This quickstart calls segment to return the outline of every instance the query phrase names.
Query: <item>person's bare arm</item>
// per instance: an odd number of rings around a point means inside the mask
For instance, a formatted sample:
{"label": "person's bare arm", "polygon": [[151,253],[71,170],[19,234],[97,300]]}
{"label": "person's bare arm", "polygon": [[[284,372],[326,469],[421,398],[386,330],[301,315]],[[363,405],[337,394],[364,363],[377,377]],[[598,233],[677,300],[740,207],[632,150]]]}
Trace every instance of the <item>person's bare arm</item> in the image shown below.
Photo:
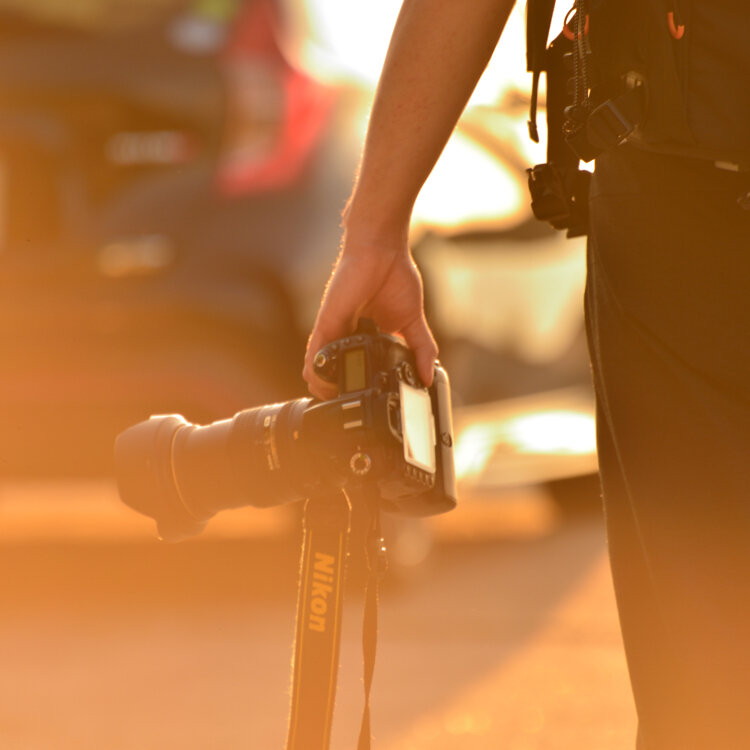
{"label": "person's bare arm", "polygon": [[513,0],[404,0],[393,34],[373,105],[365,146],[356,183],[344,216],[344,235],[340,254],[324,296],[310,339],[303,374],[312,392],[322,398],[334,396],[334,390],[315,376],[311,365],[315,352],[329,341],[350,332],[360,314],[373,318],[382,330],[401,333],[416,355],[419,372],[424,382],[431,383],[433,363],[438,351],[424,316],[421,279],[408,250],[408,235],[411,213],[418,194],[443,149],[495,47],[513,5]]}

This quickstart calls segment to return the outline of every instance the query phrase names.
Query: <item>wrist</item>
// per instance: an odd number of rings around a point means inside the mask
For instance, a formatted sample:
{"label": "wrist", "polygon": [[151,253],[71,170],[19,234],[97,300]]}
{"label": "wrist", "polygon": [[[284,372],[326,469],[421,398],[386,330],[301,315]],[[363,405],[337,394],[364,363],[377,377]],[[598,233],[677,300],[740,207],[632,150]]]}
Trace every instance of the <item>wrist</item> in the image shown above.
{"label": "wrist", "polygon": [[376,202],[363,199],[354,192],[342,214],[343,241],[342,252],[346,254],[357,254],[363,252],[374,252],[394,255],[400,252],[408,252],[411,206],[386,208]]}

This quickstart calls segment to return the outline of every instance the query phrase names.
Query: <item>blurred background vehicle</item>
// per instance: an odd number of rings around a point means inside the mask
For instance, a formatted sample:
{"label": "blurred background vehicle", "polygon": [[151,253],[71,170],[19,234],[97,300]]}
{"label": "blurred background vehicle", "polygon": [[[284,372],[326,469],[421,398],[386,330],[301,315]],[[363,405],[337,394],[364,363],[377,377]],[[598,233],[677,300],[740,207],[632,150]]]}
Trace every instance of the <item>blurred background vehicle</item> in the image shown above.
{"label": "blurred background vehicle", "polygon": [[321,290],[326,268],[314,248],[325,248],[328,258],[337,241],[336,217],[351,175],[337,184],[330,136],[337,105],[334,90],[291,64],[283,51],[284,17],[275,0],[155,0],[151,2],[8,0],[0,2],[0,395],[0,473],[109,474],[114,434],[153,412],[179,412],[196,421],[214,420],[247,406],[300,395],[302,382],[298,375],[309,318],[299,303]]}
{"label": "blurred background vehicle", "polygon": [[[108,524],[104,510],[118,503],[109,485],[67,485],[58,494],[62,502],[47,502],[33,486],[10,492],[7,477],[50,477],[111,477],[112,440],[121,429],[154,413],[180,412],[195,423],[226,417],[243,408],[305,394],[299,373],[304,345],[338,241],[337,217],[349,190],[374,88],[400,0],[144,0],[138,3],[121,0],[0,0],[0,403],[0,476],[6,478],[0,510],[26,529],[13,508],[36,506],[49,532],[73,525],[118,537],[123,518]],[[585,248],[531,218],[524,168],[544,160],[544,150],[527,139],[528,87],[523,48],[523,5],[518,5],[501,45],[417,203],[411,244],[425,278],[427,307],[454,390],[457,465],[463,514],[476,513],[476,530],[486,529],[488,508],[511,497],[537,497],[539,488],[566,508],[597,505],[593,406],[583,328],[582,297],[585,280]],[[289,527],[284,510],[214,520],[208,529],[218,535],[280,534]],[[398,527],[399,556],[410,564],[424,559],[432,540],[423,523],[406,521]]]}
{"label": "blurred background vehicle", "polygon": [[[584,331],[585,239],[570,240],[532,217],[525,168],[546,160],[543,106],[538,116],[542,144],[531,142],[528,132],[530,77],[525,68],[525,6],[519,3],[512,12],[504,35],[445,150],[418,198],[413,217],[411,244],[425,280],[427,312],[453,385],[457,441],[456,456],[463,508],[477,507],[479,517],[486,513],[482,498],[496,503],[498,494],[525,495],[530,488],[540,489],[555,502],[558,511],[595,510],[599,503],[593,399]],[[294,3],[295,54],[302,64],[340,86],[364,92],[363,114],[372,96],[400,0],[384,0],[376,6],[356,0]],[[560,29],[567,8],[559,6],[551,29]],[[363,135],[367,115],[361,114],[359,131]]]}
{"label": "blurred background vehicle", "polygon": [[[303,395],[302,351],[339,238],[338,218],[351,184],[374,87],[400,0],[0,0],[0,538],[6,678],[4,740],[25,747],[80,747],[104,736],[98,746],[205,746],[247,737],[248,726],[283,728],[299,549],[300,503],[261,510],[250,507],[218,514],[202,535],[176,548],[156,543],[154,522],[120,503],[110,467],[115,434],[152,413],[179,412],[196,423],[227,417],[240,408]],[[425,277],[428,311],[453,383],[460,504],[454,512],[424,520],[386,517],[390,584],[430,582],[384,602],[383,634],[395,657],[395,728],[405,730],[415,707],[401,672],[422,676],[416,731],[424,736],[426,708],[454,737],[491,724],[489,715],[466,713],[463,699],[488,681],[494,694],[521,671],[545,664],[542,677],[558,698],[570,675],[563,640],[580,652],[581,631],[558,600],[569,589],[577,603],[602,547],[586,524],[560,526],[560,509],[596,496],[593,408],[582,336],[583,247],[530,220],[524,168],[545,158],[528,140],[523,9],[519,2],[505,38],[419,201],[411,241]],[[456,670],[449,681],[430,679],[447,637]],[[356,667],[361,632],[348,639],[345,615],[342,663]],[[549,648],[562,656],[562,682],[549,681]],[[260,695],[260,713],[248,723],[246,686]],[[538,700],[520,730],[539,736]],[[338,692],[358,701],[361,669]],[[580,611],[587,622],[607,607],[598,598]],[[456,592],[459,606],[446,621],[444,602]],[[416,605],[435,633],[407,614]],[[506,662],[510,669],[500,683],[491,674]],[[436,694],[427,683],[450,686]],[[604,633],[596,617],[594,641]]]}
{"label": "blurred background vehicle", "polygon": [[511,487],[544,486],[564,512],[597,506],[599,493],[595,444],[594,407],[583,314],[585,279],[585,237],[571,238],[532,217],[526,184],[526,167],[543,160],[527,134],[528,98],[522,91],[509,90],[502,101],[492,106],[477,105],[468,109],[419,200],[413,231],[414,253],[425,277],[427,310],[438,339],[441,359],[452,378],[455,405],[457,469],[465,495],[485,495]]}

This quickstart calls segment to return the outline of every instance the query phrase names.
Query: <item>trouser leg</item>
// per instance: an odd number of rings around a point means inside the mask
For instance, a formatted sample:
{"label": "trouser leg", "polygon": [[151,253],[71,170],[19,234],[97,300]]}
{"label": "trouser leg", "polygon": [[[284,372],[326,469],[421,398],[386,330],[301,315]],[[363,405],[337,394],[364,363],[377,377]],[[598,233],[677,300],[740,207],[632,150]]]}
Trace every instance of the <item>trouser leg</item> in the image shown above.
{"label": "trouser leg", "polygon": [[674,175],[671,162],[630,156],[612,159],[594,180],[587,294],[587,321],[599,412],[598,439],[611,563],[627,658],[640,725],[640,742],[644,750],[739,750],[750,747],[750,690],[746,685],[750,671],[750,396],[750,317],[746,300],[750,282],[750,216],[739,213],[734,198],[741,188],[732,181],[688,170]]}

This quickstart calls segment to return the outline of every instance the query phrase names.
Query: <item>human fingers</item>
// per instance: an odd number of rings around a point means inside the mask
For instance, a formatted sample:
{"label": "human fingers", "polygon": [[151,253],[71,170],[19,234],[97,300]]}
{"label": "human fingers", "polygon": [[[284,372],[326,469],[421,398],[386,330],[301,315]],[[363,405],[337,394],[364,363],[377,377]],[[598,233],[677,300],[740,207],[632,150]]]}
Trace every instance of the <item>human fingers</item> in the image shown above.
{"label": "human fingers", "polygon": [[337,396],[337,386],[323,379],[317,374],[315,367],[315,359],[318,352],[329,342],[341,337],[339,326],[331,326],[325,320],[320,324],[317,320],[308,340],[302,375],[308,386],[310,393],[321,400],[327,400]]}
{"label": "human fingers", "polygon": [[438,348],[433,335],[423,313],[402,330],[407,346],[411,349],[415,356],[417,371],[422,382],[428,387],[432,385],[434,374],[434,368],[438,353]]}
{"label": "human fingers", "polygon": [[372,280],[369,274],[340,259],[335,268],[328,285],[309,338],[304,360],[303,377],[311,393],[319,398],[331,398],[338,394],[336,387],[320,378],[316,372],[314,364],[317,352],[327,344],[350,333],[354,327],[363,300],[373,293],[368,287]]}
{"label": "human fingers", "polygon": [[318,352],[330,341],[335,340],[338,336],[325,333],[325,328],[315,326],[308,341],[302,375],[308,386],[310,393],[318,399],[327,400],[334,398],[338,395],[338,390],[336,385],[321,378],[317,373],[315,367],[315,359]]}

